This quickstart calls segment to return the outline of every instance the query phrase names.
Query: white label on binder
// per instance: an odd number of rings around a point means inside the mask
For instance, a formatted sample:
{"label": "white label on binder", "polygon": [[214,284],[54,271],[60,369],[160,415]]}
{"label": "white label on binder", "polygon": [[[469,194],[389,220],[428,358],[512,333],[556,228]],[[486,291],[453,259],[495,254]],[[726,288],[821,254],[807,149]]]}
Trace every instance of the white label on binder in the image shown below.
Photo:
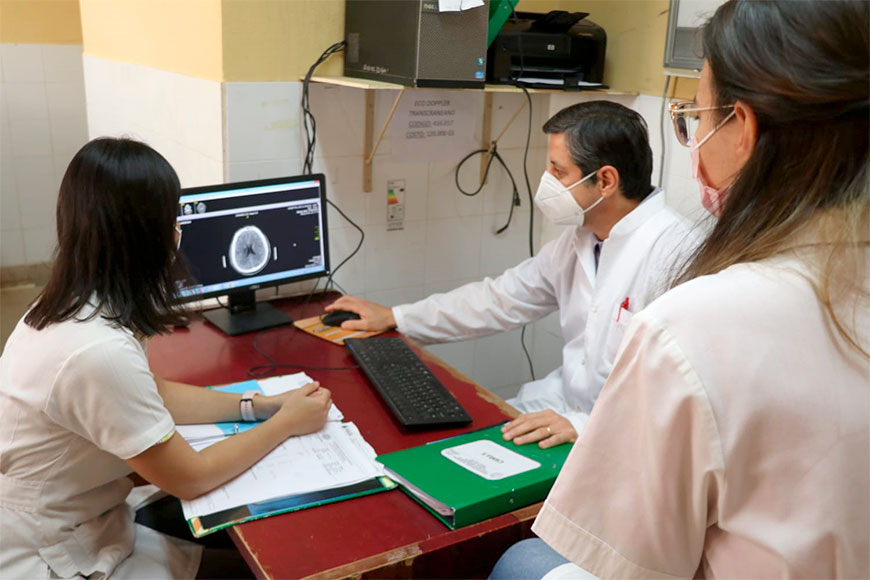
{"label": "white label on binder", "polygon": [[489,440],[480,440],[444,449],[440,452],[446,458],[476,474],[489,480],[499,480],[538,468],[541,464],[518,453]]}

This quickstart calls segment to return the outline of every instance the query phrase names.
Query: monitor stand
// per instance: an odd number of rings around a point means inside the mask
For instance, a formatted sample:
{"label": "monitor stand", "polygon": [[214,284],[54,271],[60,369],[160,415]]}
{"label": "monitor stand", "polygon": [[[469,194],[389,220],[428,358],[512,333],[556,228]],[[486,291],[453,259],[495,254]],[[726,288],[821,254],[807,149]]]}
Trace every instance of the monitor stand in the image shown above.
{"label": "monitor stand", "polygon": [[256,303],[254,290],[230,294],[228,307],[210,310],[203,312],[203,317],[226,334],[232,336],[276,327],[292,323],[292,317],[265,302]]}

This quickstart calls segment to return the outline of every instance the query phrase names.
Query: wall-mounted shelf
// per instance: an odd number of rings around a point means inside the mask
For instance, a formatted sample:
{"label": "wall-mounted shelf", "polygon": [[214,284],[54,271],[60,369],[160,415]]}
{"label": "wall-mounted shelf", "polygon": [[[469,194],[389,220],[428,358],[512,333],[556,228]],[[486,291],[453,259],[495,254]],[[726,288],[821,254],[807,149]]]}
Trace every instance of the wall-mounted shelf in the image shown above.
{"label": "wall-mounted shelf", "polygon": [[[398,84],[343,76],[313,76],[310,81],[314,82],[361,89],[365,90],[365,119],[363,169],[363,192],[372,192],[372,162],[382,139],[405,91],[419,89]],[[481,137],[481,149],[491,149],[493,143],[498,141],[526,105],[525,100],[496,138],[492,140],[492,109],[494,93],[523,93],[523,88],[507,85],[486,84],[484,89],[435,89],[439,90],[456,90],[484,92],[484,102]],[[389,113],[376,138],[374,134],[374,95],[377,90],[387,90],[398,91]],[[604,89],[591,89],[585,92],[613,95],[624,95],[635,96],[639,93],[634,93]],[[529,93],[567,93],[561,89],[548,89],[528,88]],[[490,155],[481,155],[480,175],[482,180]]]}

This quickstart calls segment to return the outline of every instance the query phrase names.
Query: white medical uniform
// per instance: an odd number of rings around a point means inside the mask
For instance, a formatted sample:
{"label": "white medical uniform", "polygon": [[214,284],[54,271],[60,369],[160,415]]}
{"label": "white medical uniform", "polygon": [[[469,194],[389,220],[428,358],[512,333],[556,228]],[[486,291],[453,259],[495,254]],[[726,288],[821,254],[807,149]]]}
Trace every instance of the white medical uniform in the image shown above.
{"label": "white medical uniform", "polygon": [[[665,204],[664,193],[657,189],[632,211],[613,226],[607,239],[602,242],[597,273],[593,250],[597,237],[582,227],[568,228],[556,239],[546,244],[535,257],[526,260],[496,278],[468,284],[447,293],[433,295],[415,303],[392,308],[398,330],[424,344],[472,339],[511,329],[537,320],[558,309],[565,344],[562,353],[563,364],[544,378],[525,384],[511,403],[524,413],[552,409],[569,419],[579,433],[610,371],[615,355],[631,316],[663,292],[678,256],[694,249],[699,237],[689,222]],[[620,307],[627,302],[628,312]]]}
{"label": "white medical uniform", "polygon": [[[602,578],[692,578],[698,570],[707,578],[870,578],[870,368],[867,360],[845,342],[829,322],[801,264],[791,256],[732,267],[715,275],[698,278],[673,289],[636,316],[597,404],[532,528],[553,548],[586,570]],[[848,325],[855,323],[863,348],[870,346],[870,310],[866,300],[842,318]]]}
{"label": "white medical uniform", "polygon": [[[160,396],[148,364],[144,347],[128,330],[116,328],[99,316],[86,321],[67,321],[36,331],[21,320],[7,342],[0,364],[0,568],[1,578],[193,578],[198,568],[202,548],[134,524],[133,512],[125,500],[133,485],[128,476],[132,471],[123,460],[136,456],[174,432],[175,425]],[[86,317],[94,309],[87,307],[79,316]]]}

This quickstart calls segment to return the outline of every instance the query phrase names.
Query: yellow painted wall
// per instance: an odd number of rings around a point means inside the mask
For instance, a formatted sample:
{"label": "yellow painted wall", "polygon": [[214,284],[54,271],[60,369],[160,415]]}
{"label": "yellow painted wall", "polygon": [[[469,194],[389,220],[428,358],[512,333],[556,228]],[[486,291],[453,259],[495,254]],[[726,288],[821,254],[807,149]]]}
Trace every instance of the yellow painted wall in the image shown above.
{"label": "yellow painted wall", "polygon": [[219,81],[223,80],[222,12],[220,0],[80,0],[84,53],[88,55],[114,61],[132,63],[204,79]]}
{"label": "yellow painted wall", "polygon": [[[327,47],[344,39],[344,0],[223,0],[223,26],[224,76],[226,81],[277,81],[298,80]],[[343,69],[343,55],[335,55],[317,69],[318,75],[340,75]]]}
{"label": "yellow painted wall", "polygon": [[78,0],[0,0],[0,42],[5,43],[36,44],[82,44],[82,34]]}
{"label": "yellow painted wall", "polygon": [[[665,81],[663,62],[667,30],[667,22],[670,5],[669,0],[519,0],[518,10],[534,12],[546,12],[552,10],[589,13],[589,19],[602,27],[607,35],[604,82],[616,90],[661,96],[664,90]],[[697,86],[697,80],[686,78],[671,80],[669,95],[678,98],[692,98]]]}
{"label": "yellow painted wall", "polygon": [[602,27],[607,35],[607,41],[604,82],[616,90],[661,96],[664,90],[663,60],[670,0],[521,0],[517,8],[525,11],[544,12],[555,9],[568,11],[589,13],[589,19]]}
{"label": "yellow painted wall", "polygon": [[[232,82],[247,81],[286,81],[299,79],[327,46],[344,38],[344,0],[80,0],[85,54],[118,61],[134,63],[206,79]],[[589,18],[607,31],[608,41],[604,81],[616,90],[661,96],[664,87],[663,60],[669,0],[521,0],[517,10],[543,12],[555,9],[590,12]],[[18,10],[48,4],[75,6],[77,0],[51,1],[32,0],[24,1],[0,0],[1,5],[19,5]],[[342,73],[342,56],[337,54],[318,69],[319,75],[337,75]],[[687,78],[672,84],[672,95],[692,97],[695,83]]]}

